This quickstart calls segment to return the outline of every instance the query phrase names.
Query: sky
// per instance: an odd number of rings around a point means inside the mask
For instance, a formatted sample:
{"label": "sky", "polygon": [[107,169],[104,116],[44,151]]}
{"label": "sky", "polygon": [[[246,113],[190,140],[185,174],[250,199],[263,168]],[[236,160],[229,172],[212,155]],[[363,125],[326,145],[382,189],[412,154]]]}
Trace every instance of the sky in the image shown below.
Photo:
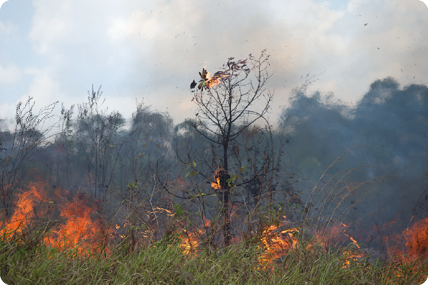
{"label": "sky", "polygon": [[[403,87],[412,84],[428,84],[428,7],[420,0],[358,0],[352,1],[342,0],[320,1],[316,0],[218,1],[149,1],[123,0],[119,1],[43,0],[10,0],[3,3],[0,10],[0,118],[13,119],[17,102],[33,97],[37,109],[59,100],[67,108],[87,101],[88,93],[93,84],[95,91],[101,85],[105,102],[104,106],[121,113],[129,119],[139,101],[160,112],[168,112],[177,125],[187,118],[194,118],[197,111],[189,86],[204,66],[213,73],[226,62],[227,58],[246,59],[250,53],[258,56],[264,48],[270,55],[270,71],[273,75],[266,87],[275,94],[268,119],[275,128],[283,107],[288,106],[294,90],[309,82],[307,93],[333,94],[335,100],[354,107],[369,89],[372,82],[391,76]],[[54,113],[59,115],[60,107]]]}

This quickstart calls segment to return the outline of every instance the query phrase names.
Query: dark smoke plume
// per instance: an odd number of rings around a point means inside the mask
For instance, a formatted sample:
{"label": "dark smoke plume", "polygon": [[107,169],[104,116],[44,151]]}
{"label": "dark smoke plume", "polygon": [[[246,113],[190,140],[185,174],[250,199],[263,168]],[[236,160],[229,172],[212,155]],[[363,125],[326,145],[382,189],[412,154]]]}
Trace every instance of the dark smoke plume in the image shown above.
{"label": "dark smoke plume", "polygon": [[353,109],[340,102],[334,101],[333,95],[323,96],[318,92],[309,97],[302,91],[296,91],[289,108],[284,111],[280,119],[280,126],[284,127],[290,138],[288,150],[300,175],[312,182],[316,183],[322,174],[336,158],[348,149],[358,145],[364,145],[368,147],[349,152],[344,158],[341,167],[355,167],[359,165],[370,165],[374,167],[363,168],[352,177],[350,181],[364,181],[380,176],[391,176],[390,182],[375,184],[371,193],[364,197],[364,201],[359,203],[348,199],[347,206],[352,206],[351,216],[356,219],[362,218],[359,228],[373,228],[373,224],[380,228],[388,222],[395,220],[397,221],[386,234],[406,228],[413,214],[418,220],[427,216],[428,195],[420,197],[428,185],[428,90],[427,86],[411,84],[400,90],[397,81],[389,77],[372,83],[369,90]]}

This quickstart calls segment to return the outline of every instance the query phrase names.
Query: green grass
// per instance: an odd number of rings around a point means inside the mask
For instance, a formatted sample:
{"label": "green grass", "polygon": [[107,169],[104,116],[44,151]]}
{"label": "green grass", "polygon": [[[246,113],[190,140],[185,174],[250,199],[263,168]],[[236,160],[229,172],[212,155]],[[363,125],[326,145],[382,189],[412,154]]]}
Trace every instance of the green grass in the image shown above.
{"label": "green grass", "polygon": [[166,245],[159,243],[139,248],[130,254],[124,243],[115,247],[109,257],[95,254],[76,258],[76,250],[52,250],[40,243],[35,242],[27,236],[20,238],[16,237],[8,240],[4,238],[0,240],[0,274],[5,284],[156,284],[376,284],[422,284],[428,274],[428,262],[421,260],[408,264],[378,262],[370,263],[366,261],[352,262],[350,266],[343,268],[345,257],[340,249],[326,251],[314,245],[310,251],[301,246],[273,262],[271,266],[263,270],[258,260],[261,249],[254,245],[235,244],[223,249],[212,251],[205,248],[193,256],[185,256],[177,245]]}

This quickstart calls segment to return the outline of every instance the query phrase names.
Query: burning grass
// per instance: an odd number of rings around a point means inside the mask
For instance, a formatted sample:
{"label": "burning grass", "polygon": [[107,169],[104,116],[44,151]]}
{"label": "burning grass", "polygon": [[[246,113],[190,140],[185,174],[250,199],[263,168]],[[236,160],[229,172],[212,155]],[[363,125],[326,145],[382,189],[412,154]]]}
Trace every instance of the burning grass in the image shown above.
{"label": "burning grass", "polygon": [[[206,219],[201,227],[193,227],[180,222],[186,220],[180,207],[176,207],[174,212],[163,210],[175,223],[173,227],[166,231],[160,240],[148,243],[135,239],[137,230],[148,239],[150,232],[149,228],[129,228],[129,224],[111,226],[116,230],[129,229],[116,235],[106,224],[99,223],[91,215],[89,201],[81,197],[72,197],[70,201],[56,202],[61,205],[60,220],[33,219],[36,205],[50,202],[37,189],[36,185],[32,184],[29,191],[25,192],[18,201],[32,197],[34,204],[29,203],[32,209],[18,207],[15,213],[21,220],[14,219],[3,225],[0,243],[0,273],[6,284],[208,284],[407,284],[421,284],[428,274],[428,264],[426,259],[416,258],[405,260],[369,260],[369,256],[352,237],[347,236],[353,241],[350,246],[343,248],[328,243],[328,235],[312,231],[309,237],[305,228],[291,228],[285,223],[274,225],[267,224],[260,229],[251,233],[242,233],[243,238],[226,248],[210,247],[209,236],[222,226]],[[111,238],[119,236],[118,242],[105,242],[101,233]],[[48,208],[40,207],[39,211],[48,217]],[[406,236],[408,240],[412,230],[408,230]],[[88,228],[89,224],[93,227],[89,232]],[[418,223],[417,228],[424,224]],[[179,219],[177,213],[182,214]]]}
{"label": "burning grass", "polygon": [[[363,247],[347,231],[347,225],[338,222],[319,227],[320,219],[311,225],[309,218],[299,223],[292,223],[278,211],[269,207],[254,212],[239,221],[238,210],[232,207],[232,218],[245,225],[239,233],[235,231],[232,245],[224,247],[221,240],[222,218],[214,216],[211,221],[202,215],[196,219],[180,205],[174,204],[170,208],[152,205],[151,199],[124,203],[110,221],[104,220],[98,212],[100,206],[82,193],[73,195],[63,189],[57,189],[48,195],[47,185],[43,183],[32,183],[16,199],[14,215],[0,224],[0,276],[8,284],[232,284],[422,284],[428,276],[427,239],[428,219],[417,223],[402,234],[406,251],[392,248],[394,254],[386,258],[380,258]],[[130,185],[129,190],[137,191],[137,183]],[[124,216],[115,220],[122,211]]]}
{"label": "burning grass", "polygon": [[150,246],[134,251],[130,254],[125,246],[115,246],[108,257],[98,254],[83,256],[78,248],[71,248],[61,251],[56,251],[43,244],[35,248],[23,250],[23,244],[18,241],[26,238],[15,236],[14,238],[0,241],[0,270],[3,280],[8,284],[171,284],[257,284],[421,284],[428,273],[427,263],[419,259],[408,264],[378,262],[374,263],[351,261],[349,265],[344,267],[344,262],[351,259],[355,249],[349,248],[345,255],[343,250],[330,248],[326,250],[323,246],[316,246],[309,241],[298,246],[276,260],[263,269],[260,268],[260,256],[265,253],[263,247],[255,246],[246,246],[244,242],[214,251],[202,248],[197,254],[187,255],[179,242],[165,246],[159,243],[155,246]]}

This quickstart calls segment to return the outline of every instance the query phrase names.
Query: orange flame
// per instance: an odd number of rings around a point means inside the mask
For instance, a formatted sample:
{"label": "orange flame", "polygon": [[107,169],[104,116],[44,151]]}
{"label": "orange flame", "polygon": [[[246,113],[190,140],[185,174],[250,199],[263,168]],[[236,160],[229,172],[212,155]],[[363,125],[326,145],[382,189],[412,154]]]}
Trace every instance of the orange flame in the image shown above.
{"label": "orange flame", "polygon": [[225,74],[221,72],[216,72],[210,79],[209,75],[209,71],[207,76],[208,76],[209,79],[208,80],[206,83],[206,85],[208,88],[212,88],[214,85],[218,85],[222,80],[230,76],[228,75],[230,74]]}
{"label": "orange flame", "polygon": [[271,265],[272,261],[287,253],[288,249],[295,248],[298,246],[298,241],[294,234],[294,233],[299,232],[296,228],[284,230],[278,233],[273,233],[277,228],[274,224],[267,229],[263,233],[263,237],[261,241],[264,247],[264,251],[259,257],[259,262],[263,265]]}
{"label": "orange flame", "polygon": [[[37,186],[41,187],[42,185],[38,185],[35,183],[30,183],[29,190],[21,194],[18,198],[18,200],[15,206],[15,212],[13,216],[8,223],[5,224],[2,231],[5,232],[6,230],[13,231],[20,233],[22,230],[21,226],[26,225],[34,216],[34,212],[33,210],[35,206],[36,202],[45,201],[47,200],[45,195],[37,190]],[[1,223],[0,226],[4,226]]]}
{"label": "orange flame", "polygon": [[[59,198],[55,205],[59,207],[61,217],[66,218],[66,223],[59,229],[51,233],[43,240],[46,245],[61,250],[77,247],[79,255],[83,255],[90,246],[93,253],[99,241],[98,234],[101,229],[101,224],[90,217],[95,208],[91,205],[88,197],[84,195],[77,195],[70,201]],[[20,233],[25,225],[31,225],[33,219],[38,213],[47,214],[42,203],[54,203],[47,199],[47,193],[42,189],[46,188],[46,182],[30,183],[27,191],[21,193],[16,200],[14,213],[11,219],[5,223],[0,222],[0,232],[13,231]],[[263,252],[258,257],[259,263],[265,269],[272,264],[274,260],[286,254],[291,250],[299,246],[298,240],[293,233],[299,232],[297,228],[286,229],[279,232],[277,226],[271,225],[264,231],[259,248],[263,248]],[[404,231],[401,236],[406,241],[405,246],[409,260],[419,257],[428,258],[428,218],[425,218]],[[183,229],[180,247],[185,256],[195,256],[200,245],[201,236],[205,233],[205,229],[211,226],[211,221],[204,217],[203,223],[205,227],[191,232]],[[331,228],[328,232],[341,232],[350,239],[357,249],[361,249],[356,240],[345,232],[346,225],[341,222],[342,229],[339,225]],[[363,253],[344,251],[347,257],[342,266],[345,268],[350,266],[351,261],[363,257]],[[315,240],[324,246],[328,243],[325,237],[315,234]],[[216,177],[216,182],[211,183],[212,188],[220,189],[220,177]],[[169,216],[174,215],[170,210],[155,207],[156,210],[163,211]],[[59,196],[69,191],[57,189],[56,195]],[[126,222],[121,226],[116,223],[116,230],[126,227]],[[312,243],[305,248],[309,251],[312,247]],[[397,269],[396,276],[400,276],[401,272]],[[36,209],[37,204],[41,206]],[[124,235],[119,235],[124,239]]]}
{"label": "orange flame", "polygon": [[61,211],[61,216],[68,219],[67,220],[66,224],[60,229],[54,232],[49,236],[44,239],[47,245],[60,249],[72,248],[78,245],[78,250],[81,254],[85,248],[96,245],[96,234],[101,230],[98,224],[93,222],[89,216],[94,211],[88,206],[89,202],[87,197],[82,195],[81,197],[76,196],[72,202],[66,203]]}
{"label": "orange flame", "polygon": [[[61,197],[55,205],[59,207],[61,217],[66,218],[66,223],[59,229],[52,232],[42,240],[47,246],[61,250],[77,247],[78,254],[82,254],[90,245],[95,251],[95,246],[99,241],[98,234],[100,231],[100,226],[97,222],[93,222],[89,215],[94,211],[89,205],[89,199],[82,195],[77,195],[72,202],[61,202],[66,199]],[[1,224],[3,235],[7,232],[15,231],[14,234],[20,233],[24,226],[33,224],[32,220],[35,216],[36,205],[44,205],[40,203],[44,203],[48,202],[46,193],[43,189],[47,187],[47,183],[41,182],[36,183],[30,183],[29,190],[22,193],[18,196],[14,214],[8,223]],[[54,201],[49,201],[49,205],[54,204]],[[68,194],[68,191],[63,190],[63,193]],[[57,188],[56,194],[61,193]],[[7,238],[11,238],[11,235],[6,235]],[[41,215],[47,214],[45,210]]]}
{"label": "orange flame", "polygon": [[220,178],[216,178],[217,183],[216,181],[216,183],[214,182],[211,183],[211,187],[215,188],[216,190],[221,188],[220,183]]}
{"label": "orange flame", "polygon": [[196,251],[199,246],[199,236],[204,233],[203,232],[202,230],[198,230],[195,232],[188,232],[187,230],[183,230],[184,237],[183,235],[182,240],[182,241],[179,247],[180,247],[184,255],[188,256],[192,254],[194,255],[192,256],[196,256]]}
{"label": "orange flame", "polygon": [[207,71],[205,66],[202,71],[202,74],[201,72],[199,73],[201,78],[200,82],[197,89],[202,90],[209,89],[218,84],[224,79],[229,77],[230,75],[229,73],[221,71],[216,72],[211,78],[210,76],[210,72]]}
{"label": "orange flame", "polygon": [[[205,233],[205,229],[197,229],[196,231],[192,232],[190,232],[184,229],[181,236],[182,238],[181,243],[179,247],[181,248],[183,254],[187,256],[196,256],[200,243],[200,237]],[[211,225],[211,221],[203,216],[204,222],[204,224],[205,228],[209,227]]]}
{"label": "orange flame", "polygon": [[414,224],[410,229],[406,229],[403,233],[403,236],[406,241],[406,246],[408,254],[412,257],[419,257],[428,258],[428,217]]}

